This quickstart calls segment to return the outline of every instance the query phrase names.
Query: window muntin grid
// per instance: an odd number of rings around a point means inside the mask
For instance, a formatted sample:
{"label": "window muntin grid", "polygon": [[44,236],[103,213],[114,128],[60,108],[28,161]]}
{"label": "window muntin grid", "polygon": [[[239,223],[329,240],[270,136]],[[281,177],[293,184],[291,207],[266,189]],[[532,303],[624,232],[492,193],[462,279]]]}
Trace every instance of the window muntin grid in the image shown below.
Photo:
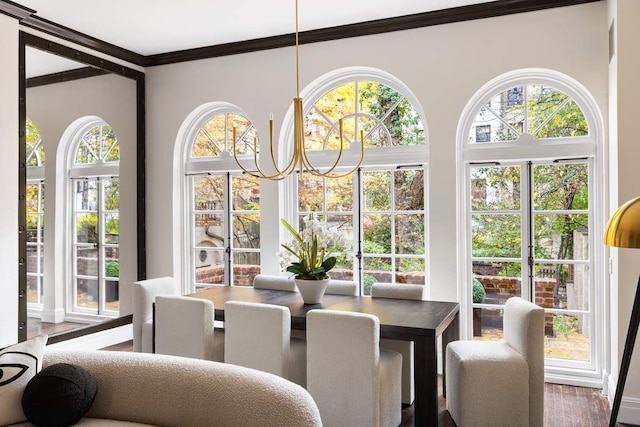
{"label": "window muntin grid", "polygon": [[44,212],[45,206],[44,201],[45,195],[44,170],[45,158],[44,145],[39,130],[33,121],[27,118],[26,123],[26,153],[27,175],[26,197],[27,255],[26,265],[27,269],[27,302],[31,305],[41,306],[43,293],[44,263]]}
{"label": "window muntin grid", "polygon": [[202,113],[200,124],[195,130],[186,150],[186,187],[189,201],[187,231],[190,249],[187,258],[189,270],[186,274],[188,284],[186,289],[193,291],[213,285],[230,285],[243,286],[252,284],[254,276],[260,272],[260,185],[259,180],[237,171],[238,167],[231,157],[233,148],[233,127],[236,131],[237,151],[239,155],[253,154],[254,144],[259,142],[257,132],[251,121],[235,108],[222,103],[213,103],[208,110]]}
{"label": "window muntin grid", "polygon": [[191,260],[192,270],[189,275],[196,290],[215,285],[232,284],[238,286],[245,286],[253,284],[253,279],[260,271],[260,200],[259,179],[250,176],[225,172],[218,174],[212,173],[205,175],[197,175],[189,177],[192,198],[191,209]]}
{"label": "window muntin grid", "polygon": [[515,86],[495,94],[487,100],[477,113],[469,132],[469,143],[480,143],[511,142],[518,140],[524,134],[529,134],[535,139],[541,139],[589,136],[589,127],[583,111],[572,98],[565,93],[548,85],[529,83]]}
{"label": "window muntin grid", "polygon": [[108,163],[118,163],[120,159],[120,147],[114,129],[106,124],[102,124],[91,128],[83,134],[77,146],[74,161],[74,165],[96,165]]}
{"label": "window muntin grid", "polygon": [[335,86],[319,97],[305,114],[305,140],[307,148],[311,150],[331,149],[336,150],[340,149],[339,128],[339,119],[343,119],[343,137],[344,149],[350,148],[354,141],[360,142],[360,132],[362,131],[366,148],[406,146],[425,146],[426,140],[423,125],[418,113],[406,97],[399,92],[379,82],[356,80]]}
{"label": "window muntin grid", "polygon": [[197,132],[191,144],[190,153],[190,158],[200,158],[219,157],[225,152],[233,155],[233,129],[235,126],[236,132],[236,150],[238,155],[254,154],[254,144],[259,144],[257,130],[249,119],[239,114],[227,112],[228,113],[217,114],[213,116],[203,124]]}
{"label": "window muntin grid", "polygon": [[90,125],[80,135],[75,144],[70,172],[71,192],[72,233],[71,256],[72,262],[69,300],[71,311],[81,314],[115,316],[119,315],[119,278],[120,274],[119,251],[119,230],[120,181],[118,176],[120,156],[120,148],[115,130],[103,121]]}

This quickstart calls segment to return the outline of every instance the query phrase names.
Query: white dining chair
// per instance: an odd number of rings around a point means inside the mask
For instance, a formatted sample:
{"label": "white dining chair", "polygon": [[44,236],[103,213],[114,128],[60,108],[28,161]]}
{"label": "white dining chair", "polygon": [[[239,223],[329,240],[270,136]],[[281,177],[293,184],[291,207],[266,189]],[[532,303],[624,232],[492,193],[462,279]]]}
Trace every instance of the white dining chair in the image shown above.
{"label": "white dining chair", "polygon": [[225,362],[268,372],[288,379],[304,387],[306,386],[306,346],[305,341],[290,337],[291,325],[291,315],[288,307],[260,303],[233,301],[227,301],[225,305]]}
{"label": "white dining chair", "polygon": [[224,334],[217,335],[214,326],[214,306],[211,301],[202,299],[184,296],[178,296],[158,295],[155,301],[155,353],[187,357],[223,362],[224,358]]}
{"label": "white dining chair", "polygon": [[446,401],[447,409],[458,427],[488,426],[501,426],[542,427],[544,419],[544,330],[545,316],[544,309],[519,297],[510,297],[505,304],[503,319],[504,341],[490,341],[462,340],[449,343],[446,348]]}
{"label": "white dining chair", "polygon": [[345,280],[331,279],[328,283],[324,294],[344,295],[355,296],[358,294],[358,283],[354,281]]}
{"label": "white dining chair", "polygon": [[133,282],[132,291],[132,319],[133,341],[133,351],[149,353],[153,352],[153,306],[156,296],[161,295],[178,295],[179,290],[178,285],[173,277],[161,277]]}
{"label": "white dining chair", "polygon": [[401,374],[402,356],[398,353],[379,349],[379,321],[377,317],[369,314],[330,310],[316,310],[307,312],[307,388],[318,405],[324,427],[334,426],[367,427],[390,426],[397,427],[401,421]]}
{"label": "white dining chair", "polygon": [[284,276],[259,274],[254,277],[253,286],[256,289],[263,289],[280,290],[293,292],[297,292],[296,285],[294,279]]}
{"label": "white dining chair", "polygon": [[[414,400],[414,343],[410,341],[404,341],[389,339],[381,339],[380,344],[381,348],[399,352],[403,355],[402,370],[402,404],[411,405]],[[376,298],[385,298],[400,299],[419,300],[423,299],[424,286],[420,285],[402,284],[395,284],[378,282],[373,284],[371,290],[371,297]]]}

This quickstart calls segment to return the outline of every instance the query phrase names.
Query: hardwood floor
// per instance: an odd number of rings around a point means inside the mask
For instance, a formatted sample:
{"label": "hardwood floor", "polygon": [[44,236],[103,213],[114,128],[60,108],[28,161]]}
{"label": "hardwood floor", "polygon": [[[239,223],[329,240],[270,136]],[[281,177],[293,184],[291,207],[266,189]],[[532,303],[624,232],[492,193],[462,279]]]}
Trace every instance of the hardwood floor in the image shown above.
{"label": "hardwood floor", "polygon": [[86,324],[77,323],[69,322],[62,322],[57,324],[51,323],[41,322],[40,320],[32,318],[27,318],[27,338],[29,339],[34,337],[43,333],[50,335],[55,333],[67,331],[73,329],[80,327],[86,326]]}

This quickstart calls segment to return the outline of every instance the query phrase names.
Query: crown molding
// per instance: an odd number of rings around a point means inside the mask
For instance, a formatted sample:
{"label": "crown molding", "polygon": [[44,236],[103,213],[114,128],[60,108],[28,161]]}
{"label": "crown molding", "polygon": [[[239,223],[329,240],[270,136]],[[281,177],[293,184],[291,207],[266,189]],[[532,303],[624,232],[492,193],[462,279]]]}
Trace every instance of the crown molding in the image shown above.
{"label": "crown molding", "polygon": [[[560,7],[571,6],[604,0],[498,0],[490,2],[415,14],[307,31],[299,32],[299,44],[306,44],[399,31],[465,21],[495,17]],[[223,44],[146,56],[146,66],[154,66],[258,51],[293,46],[295,45],[295,33],[283,35]]]}
{"label": "crown molding", "polygon": [[0,13],[17,19],[22,20],[30,16],[36,12],[36,11],[13,2],[8,0],[2,0],[0,3]]}
{"label": "crown molding", "polygon": [[[299,32],[299,44],[305,44],[385,33],[466,21],[582,4],[605,0],[497,0],[489,2],[440,10],[320,29]],[[66,40],[142,67],[154,66],[265,50],[286,47],[295,46],[295,37],[293,33],[264,38],[222,44],[145,56],[98,39],[36,16],[34,11],[7,0],[0,0],[0,12],[20,19],[20,24]]]}

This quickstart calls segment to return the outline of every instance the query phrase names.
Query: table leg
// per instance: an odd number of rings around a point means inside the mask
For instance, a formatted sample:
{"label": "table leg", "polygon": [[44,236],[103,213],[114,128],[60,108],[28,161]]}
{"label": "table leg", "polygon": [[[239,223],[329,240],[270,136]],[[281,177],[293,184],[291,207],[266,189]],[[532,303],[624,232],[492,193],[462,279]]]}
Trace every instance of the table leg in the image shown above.
{"label": "table leg", "polygon": [[459,315],[460,314],[456,313],[455,317],[445,330],[442,335],[442,374],[443,394],[446,398],[446,347],[450,342],[454,341],[459,340]]}
{"label": "table leg", "polygon": [[414,402],[415,416],[415,426],[438,426],[438,386],[437,363],[437,354],[436,337],[426,337],[422,336],[416,338],[414,342],[414,376],[415,398]]}

